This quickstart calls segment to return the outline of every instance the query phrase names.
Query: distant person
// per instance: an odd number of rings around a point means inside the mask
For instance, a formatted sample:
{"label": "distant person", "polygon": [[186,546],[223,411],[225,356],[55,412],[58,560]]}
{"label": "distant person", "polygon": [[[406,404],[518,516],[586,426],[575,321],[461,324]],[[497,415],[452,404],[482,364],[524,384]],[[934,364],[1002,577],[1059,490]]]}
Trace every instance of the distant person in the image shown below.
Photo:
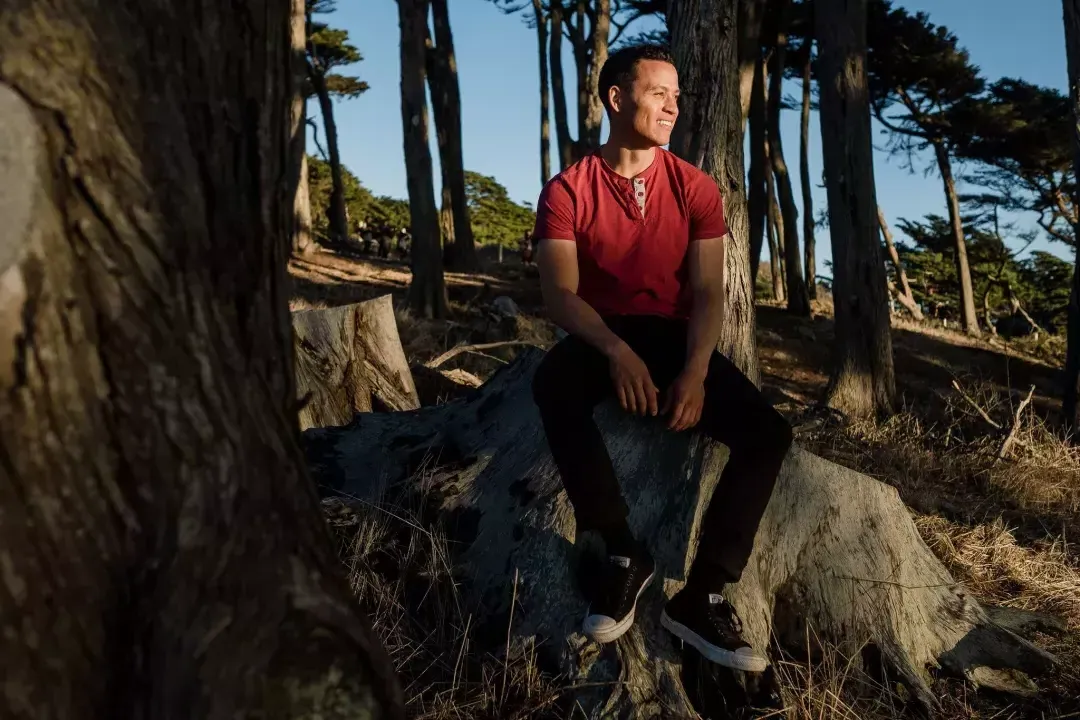
{"label": "distant person", "polygon": [[533,263],[534,251],[533,253],[532,230],[525,230],[522,238],[519,244],[520,248],[521,258],[524,265],[531,266]]}
{"label": "distant person", "polygon": [[[540,193],[534,235],[539,240],[538,263],[544,302],[552,320],[569,334],[546,354],[534,377],[533,392],[554,461],[575,512],[578,530],[595,530],[604,541],[606,561],[583,625],[583,633],[600,642],[612,642],[633,624],[637,599],[654,576],[654,562],[645,544],[634,537],[627,521],[628,510],[603,440],[592,416],[595,404],[614,395],[625,410],[641,415],[664,415],[667,427],[678,432],[695,428],[729,447],[730,455],[705,515],[699,546],[685,587],[666,604],[660,623],[713,662],[747,671],[764,671],[768,659],[741,639],[740,621],[721,593],[727,583],[738,582],[753,547],[754,537],[793,437],[790,426],[748,378],[715,349],[724,322],[724,260],[728,229],[717,184],[706,174],[665,150],[678,114],[678,76],[669,51],[654,45],[638,45],[612,52],[600,73],[599,88],[611,125],[609,141],[550,180]],[[683,482],[680,477],[657,477],[658,484]]]}

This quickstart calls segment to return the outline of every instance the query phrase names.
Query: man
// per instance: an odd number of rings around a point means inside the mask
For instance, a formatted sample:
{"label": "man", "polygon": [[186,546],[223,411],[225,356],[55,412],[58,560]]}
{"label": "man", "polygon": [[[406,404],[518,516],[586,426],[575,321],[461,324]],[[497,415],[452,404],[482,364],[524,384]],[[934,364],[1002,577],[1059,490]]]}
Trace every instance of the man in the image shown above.
{"label": "man", "polygon": [[[637,600],[653,577],[654,562],[644,544],[634,537],[627,523],[628,512],[602,438],[591,416],[596,404],[613,394],[629,413],[664,417],[668,428],[679,432],[695,428],[730,447],[730,455],[705,516],[698,549],[685,588],[668,602],[660,619],[664,627],[716,663],[750,672],[764,671],[768,659],[740,638],[740,622],[721,594],[725,584],[738,581],[753,547],[754,536],[793,436],[789,425],[737,368],[715,350],[723,322],[725,237],[728,233],[718,186],[709,176],[665,150],[678,114],[678,76],[669,53],[660,46],[642,45],[613,52],[601,70],[599,87],[610,121],[610,137],[603,146],[548,181],[539,198],[535,230],[543,298],[551,319],[569,334],[547,354],[535,376],[533,389],[551,452],[576,515],[578,530],[598,532],[607,550],[602,573],[582,630],[598,642],[611,642],[627,631],[633,622]],[[676,482],[677,478],[656,478],[657,483]]]}

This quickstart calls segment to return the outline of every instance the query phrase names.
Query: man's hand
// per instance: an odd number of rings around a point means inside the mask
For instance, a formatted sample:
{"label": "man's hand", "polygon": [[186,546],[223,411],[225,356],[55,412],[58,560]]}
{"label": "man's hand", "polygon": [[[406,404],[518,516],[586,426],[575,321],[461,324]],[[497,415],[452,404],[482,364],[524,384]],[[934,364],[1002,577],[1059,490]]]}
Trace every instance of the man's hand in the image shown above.
{"label": "man's hand", "polygon": [[704,404],[705,393],[704,384],[705,375],[684,370],[676,379],[668,389],[666,396],[662,413],[666,414],[670,413],[668,428],[677,431],[681,431],[694,427],[700,420]]}
{"label": "man's hand", "polygon": [[622,343],[609,355],[611,378],[621,406],[624,410],[641,415],[649,414],[655,416],[658,411],[658,391],[651,378],[648,368],[638,355],[626,344]]}

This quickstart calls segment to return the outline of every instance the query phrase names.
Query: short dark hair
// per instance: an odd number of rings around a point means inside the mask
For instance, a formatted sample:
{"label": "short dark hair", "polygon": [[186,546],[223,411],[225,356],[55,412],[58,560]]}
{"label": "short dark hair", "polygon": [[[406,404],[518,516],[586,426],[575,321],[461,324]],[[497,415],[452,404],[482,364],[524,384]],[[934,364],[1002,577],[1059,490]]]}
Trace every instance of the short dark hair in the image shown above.
{"label": "short dark hair", "polygon": [[600,71],[598,91],[603,105],[609,113],[613,110],[609,104],[609,89],[616,86],[623,88],[628,87],[634,78],[637,62],[644,60],[653,60],[665,62],[675,65],[674,59],[668,46],[657,43],[641,43],[623,47],[610,54]]}

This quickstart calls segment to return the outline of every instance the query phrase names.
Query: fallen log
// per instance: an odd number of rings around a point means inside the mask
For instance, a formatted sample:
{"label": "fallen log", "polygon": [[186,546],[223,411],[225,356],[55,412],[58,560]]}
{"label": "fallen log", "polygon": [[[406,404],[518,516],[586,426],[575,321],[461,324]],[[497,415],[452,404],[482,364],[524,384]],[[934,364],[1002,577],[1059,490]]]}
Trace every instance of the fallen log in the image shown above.
{"label": "fallen log", "polygon": [[412,410],[421,406],[399,335],[390,294],[373,299],[354,304],[322,309],[298,311],[292,314],[294,337],[297,394],[301,404],[299,415],[301,429],[347,424],[356,413],[379,409],[393,411]]}
{"label": "fallen log", "polygon": [[[543,351],[529,348],[466,398],[413,412],[359,415],[347,426],[308,430],[303,439],[309,466],[325,493],[376,502],[394,490],[422,488],[459,549],[469,597],[503,640],[511,615],[514,634],[533,641],[546,658],[581,686],[575,699],[594,717],[694,717],[695,707],[684,683],[683,661],[694,657],[678,653],[658,622],[661,604],[685,582],[687,547],[695,547],[699,521],[727,456],[722,445],[663,430],[656,419],[629,418],[610,403],[596,413],[623,485],[635,532],[651,544],[661,580],[643,594],[634,628],[611,648],[603,648],[578,633],[585,606],[575,587],[573,566],[584,539],[576,536],[573,516],[553,466],[531,396],[530,382]],[[937,702],[930,688],[932,668],[965,677],[974,685],[1027,693],[1030,675],[1049,669],[1055,658],[1011,630],[999,609],[994,620],[928,549],[894,488],[795,447],[787,458],[742,580],[725,593],[743,617],[746,640],[763,649],[805,647],[807,627],[849,654],[880,657],[894,678],[900,677],[921,707],[931,709]],[[519,574],[514,612],[510,608],[515,571]]]}

